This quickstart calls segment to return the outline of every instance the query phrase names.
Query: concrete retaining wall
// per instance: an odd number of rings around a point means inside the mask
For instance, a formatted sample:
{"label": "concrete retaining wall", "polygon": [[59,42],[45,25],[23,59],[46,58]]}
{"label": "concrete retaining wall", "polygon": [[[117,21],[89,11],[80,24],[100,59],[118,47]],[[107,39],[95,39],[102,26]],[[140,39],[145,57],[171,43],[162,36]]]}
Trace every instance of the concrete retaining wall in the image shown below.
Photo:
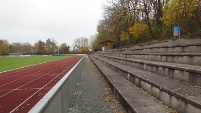
{"label": "concrete retaining wall", "polygon": [[66,74],[47,94],[28,112],[31,113],[67,113],[70,106],[73,100],[73,96],[75,91],[77,82],[78,82],[81,68],[82,68],[84,57]]}

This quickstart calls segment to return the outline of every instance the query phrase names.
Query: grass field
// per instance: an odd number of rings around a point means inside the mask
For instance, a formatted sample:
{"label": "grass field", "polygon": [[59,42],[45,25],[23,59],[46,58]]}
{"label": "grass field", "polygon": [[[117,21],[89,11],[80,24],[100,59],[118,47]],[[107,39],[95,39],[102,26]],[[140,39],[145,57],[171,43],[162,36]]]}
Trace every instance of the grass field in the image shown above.
{"label": "grass field", "polygon": [[14,69],[18,68],[32,65],[37,64],[44,62],[46,62],[60,59],[69,57],[67,56],[28,56],[24,57],[0,57],[0,72],[1,72]]}

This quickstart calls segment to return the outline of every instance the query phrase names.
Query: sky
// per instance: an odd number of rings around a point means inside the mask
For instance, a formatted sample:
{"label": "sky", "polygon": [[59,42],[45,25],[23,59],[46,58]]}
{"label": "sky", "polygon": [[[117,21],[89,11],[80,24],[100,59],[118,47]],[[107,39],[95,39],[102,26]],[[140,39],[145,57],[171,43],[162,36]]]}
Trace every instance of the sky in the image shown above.
{"label": "sky", "polygon": [[71,46],[72,46],[75,39],[83,37],[88,38],[96,33],[97,33],[96,28],[98,24],[98,21],[102,19],[103,15],[103,4],[107,4],[106,0],[0,0],[0,39],[7,40],[10,44],[16,42],[24,43],[28,42],[32,44],[32,45],[40,40],[45,42],[48,38],[56,40],[57,44],[66,43]]}

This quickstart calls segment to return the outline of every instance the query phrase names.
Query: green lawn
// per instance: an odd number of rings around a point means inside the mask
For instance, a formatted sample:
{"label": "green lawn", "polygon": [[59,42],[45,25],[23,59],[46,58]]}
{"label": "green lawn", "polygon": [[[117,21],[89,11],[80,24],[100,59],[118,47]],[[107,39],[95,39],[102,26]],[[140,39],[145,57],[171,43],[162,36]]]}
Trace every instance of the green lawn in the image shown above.
{"label": "green lawn", "polygon": [[0,57],[0,72],[6,71],[9,70],[18,68],[26,66],[28,66],[41,63],[44,62],[46,62],[60,59],[69,57],[67,56],[27,56],[25,57]]}

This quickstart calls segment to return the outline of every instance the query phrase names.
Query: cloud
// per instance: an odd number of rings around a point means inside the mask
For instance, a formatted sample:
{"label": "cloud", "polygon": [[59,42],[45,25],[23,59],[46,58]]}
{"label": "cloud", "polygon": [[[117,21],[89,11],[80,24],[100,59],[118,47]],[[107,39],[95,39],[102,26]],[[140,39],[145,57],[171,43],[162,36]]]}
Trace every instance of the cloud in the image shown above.
{"label": "cloud", "polygon": [[49,38],[53,38],[59,42],[59,44],[64,43],[68,43],[66,44],[72,45],[75,38],[84,37],[88,37],[96,32],[96,27],[98,23],[102,16],[102,11],[101,7],[105,0],[6,0],[2,0],[0,6],[0,39],[7,39],[10,43],[15,42],[28,42],[33,44],[40,39],[44,41]]}

